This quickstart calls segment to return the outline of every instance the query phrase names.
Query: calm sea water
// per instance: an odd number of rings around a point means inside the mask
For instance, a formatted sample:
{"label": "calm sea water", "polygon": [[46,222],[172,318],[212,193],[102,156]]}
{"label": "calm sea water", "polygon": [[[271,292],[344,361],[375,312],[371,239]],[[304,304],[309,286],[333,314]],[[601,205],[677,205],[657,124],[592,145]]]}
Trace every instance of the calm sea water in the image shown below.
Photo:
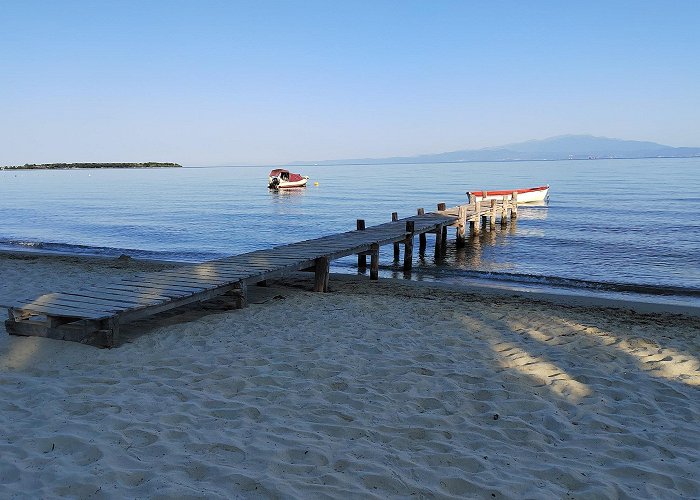
{"label": "calm sea water", "polygon": [[[265,187],[269,168],[229,167],[135,170],[0,171],[0,249],[117,256],[121,254],[163,260],[200,261],[354,229],[357,217],[372,225],[389,220],[393,210],[404,216],[413,215],[419,206],[431,211],[439,201],[451,206],[466,202],[465,191],[551,184],[550,201],[546,207],[521,207],[516,225],[485,232],[464,250],[456,250],[452,233],[445,263],[435,263],[430,250],[424,260],[417,257],[413,278],[457,282],[475,279],[592,290],[644,293],[659,296],[681,296],[700,301],[700,158],[686,159],[605,160],[575,161],[307,167],[296,169],[312,178],[304,190],[272,192]],[[382,276],[400,273],[390,247],[383,247],[380,262]],[[337,261],[334,271],[356,272],[354,258]]]}

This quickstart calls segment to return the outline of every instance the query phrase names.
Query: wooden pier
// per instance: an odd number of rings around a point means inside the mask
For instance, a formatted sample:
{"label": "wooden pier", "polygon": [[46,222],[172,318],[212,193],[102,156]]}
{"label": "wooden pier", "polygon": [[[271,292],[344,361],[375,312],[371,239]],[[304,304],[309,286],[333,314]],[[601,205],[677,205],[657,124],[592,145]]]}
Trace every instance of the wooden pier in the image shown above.
{"label": "wooden pier", "polygon": [[427,244],[426,233],[435,233],[434,255],[440,259],[446,252],[448,227],[456,227],[456,243],[458,247],[466,245],[469,235],[477,236],[481,230],[495,229],[497,217],[502,225],[517,217],[517,193],[512,198],[446,208],[445,203],[438,204],[435,212],[426,213],[424,209],[418,209],[416,215],[400,219],[395,212],[387,223],[365,228],[364,220],[358,220],[355,230],[192,265],[184,265],[158,272],[143,273],[70,291],[46,294],[39,297],[17,301],[9,308],[9,317],[5,324],[7,332],[12,335],[38,336],[110,347],[118,343],[120,325],[188,304],[205,301],[221,296],[228,297],[236,307],[245,307],[247,303],[247,286],[301,271],[314,272],[314,290],[320,292],[328,291],[330,261],[357,254],[359,270],[366,270],[368,255],[370,259],[370,280],[378,279],[380,247],[392,244],[395,262],[400,259],[400,246],[404,248],[403,264],[404,272],[409,273],[412,267],[415,236],[419,237],[419,254],[424,255]]}

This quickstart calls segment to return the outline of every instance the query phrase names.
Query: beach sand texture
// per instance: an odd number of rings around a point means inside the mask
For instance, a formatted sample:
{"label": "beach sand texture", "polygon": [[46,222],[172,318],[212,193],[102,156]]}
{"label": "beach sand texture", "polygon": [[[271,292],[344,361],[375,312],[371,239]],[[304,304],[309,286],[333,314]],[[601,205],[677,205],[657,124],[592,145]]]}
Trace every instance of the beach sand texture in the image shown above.
{"label": "beach sand texture", "polygon": [[[621,310],[561,306],[516,298],[473,295],[390,280],[371,283],[364,277],[332,276],[330,294],[310,293],[309,282],[296,278],[265,288],[252,287],[252,304],[244,310],[229,310],[217,303],[139,322],[125,328],[126,343],[111,351],[48,339],[11,337],[0,327],[0,497],[153,498],[321,498],[696,498],[700,496],[700,319],[686,316],[640,314]],[[1,303],[143,269],[140,263],[113,264],[65,258],[0,256]]]}

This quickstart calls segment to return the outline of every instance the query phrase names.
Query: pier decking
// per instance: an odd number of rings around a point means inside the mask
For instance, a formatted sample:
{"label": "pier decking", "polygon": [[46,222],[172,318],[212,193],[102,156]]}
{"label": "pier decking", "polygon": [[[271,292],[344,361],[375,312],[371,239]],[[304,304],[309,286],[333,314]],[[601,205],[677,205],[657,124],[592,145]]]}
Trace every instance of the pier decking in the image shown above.
{"label": "pier decking", "polygon": [[111,347],[118,342],[120,325],[188,304],[205,301],[220,296],[229,297],[238,308],[247,306],[247,286],[284,276],[297,271],[311,271],[315,272],[314,291],[327,292],[330,261],[354,254],[358,254],[358,268],[366,268],[368,255],[370,259],[370,279],[378,279],[379,250],[381,246],[393,244],[395,261],[399,259],[401,244],[404,248],[404,271],[411,271],[414,239],[418,235],[420,254],[426,250],[426,233],[435,233],[435,254],[438,258],[445,253],[448,226],[456,227],[457,246],[466,245],[468,226],[472,235],[478,234],[482,225],[494,229],[498,215],[503,226],[508,219],[517,217],[517,196],[512,200],[493,200],[489,203],[464,205],[447,209],[444,204],[439,204],[436,212],[426,213],[420,208],[414,216],[401,219],[394,213],[390,222],[365,228],[364,221],[358,220],[356,230],[331,235],[191,265],[184,265],[158,272],[142,273],[112,281],[82,287],[72,291],[53,293],[15,302],[9,310],[9,317],[5,324],[7,332],[12,335],[39,336]]}

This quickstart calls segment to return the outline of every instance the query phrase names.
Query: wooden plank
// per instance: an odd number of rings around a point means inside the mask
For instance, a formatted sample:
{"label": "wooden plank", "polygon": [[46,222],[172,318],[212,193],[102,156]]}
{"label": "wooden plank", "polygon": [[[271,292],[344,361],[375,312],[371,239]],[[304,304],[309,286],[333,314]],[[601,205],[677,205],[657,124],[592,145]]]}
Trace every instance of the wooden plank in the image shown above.
{"label": "wooden plank", "polygon": [[88,297],[90,296],[82,295],[77,292],[72,292],[70,293],[61,293],[53,294],[52,300],[58,300],[75,302],[87,305],[93,305],[99,307],[115,307],[128,308],[139,304],[139,302],[132,299],[122,298]]}
{"label": "wooden plank", "polygon": [[[33,300],[30,307],[38,306],[57,307],[66,307],[78,309],[85,311],[89,311],[93,313],[115,313],[129,307],[123,304],[113,303],[114,304],[89,302],[64,296],[65,294],[60,295],[56,294],[48,294]],[[56,316],[66,316],[63,314],[52,314]]]}
{"label": "wooden plank", "polygon": [[213,283],[204,281],[185,278],[175,278],[154,276],[139,278],[141,277],[126,277],[121,280],[122,283],[139,284],[154,284],[169,285],[181,287],[190,287],[195,289],[205,289],[217,286],[217,283]]}
{"label": "wooden plank", "polygon": [[142,284],[112,283],[114,284],[106,284],[105,289],[113,290],[132,291],[150,291],[153,293],[161,294],[169,298],[191,294],[202,290],[202,287],[190,287],[186,288],[162,286]]}
{"label": "wooden plank", "polygon": [[[216,262],[218,263],[207,264],[203,264],[192,269],[194,273],[198,273],[203,272],[203,273],[210,272],[233,273],[229,269],[232,263],[228,262]],[[247,261],[256,261],[262,258],[258,256],[258,257],[246,259],[241,261],[243,263],[247,263]]]}
{"label": "wooden plank", "polygon": [[105,311],[86,310],[77,307],[57,306],[42,305],[38,304],[27,303],[23,305],[15,304],[12,308],[22,311],[27,311],[42,314],[62,317],[94,319],[101,319],[109,317],[113,315],[111,312]]}
{"label": "wooden plank", "polygon": [[221,266],[225,268],[225,267],[229,266],[231,269],[234,266],[239,269],[246,269],[244,270],[253,269],[253,270],[258,269],[269,270],[275,267],[274,265],[258,263],[245,261],[241,260],[242,261],[237,261],[229,263]]}
{"label": "wooden plank", "polygon": [[[50,293],[35,298],[22,300],[18,301],[17,304],[24,304],[20,307],[23,309],[27,309],[34,306],[51,306],[58,305],[61,300],[60,294],[56,293]],[[87,303],[77,300],[73,300],[69,302],[78,302],[78,304],[68,304],[68,306],[84,311],[97,312],[106,312],[111,310],[107,304]],[[21,306],[15,305],[16,308]]]}
{"label": "wooden plank", "polygon": [[224,278],[209,277],[175,273],[167,271],[166,272],[154,274],[152,273],[134,275],[132,279],[142,279],[145,281],[150,281],[154,279],[166,279],[183,283],[189,283],[211,285],[215,285],[226,282],[231,280]]}
{"label": "wooden plank", "polygon": [[156,300],[167,300],[171,297],[165,295],[142,290],[137,291],[133,290],[125,290],[108,288],[106,286],[94,286],[82,288],[75,292],[77,295],[79,292],[102,293],[118,297],[137,298]]}
{"label": "wooden plank", "polygon": [[150,304],[165,300],[169,300],[169,298],[164,296],[152,296],[148,297],[131,293],[119,293],[115,291],[103,289],[81,289],[74,292],[70,292],[68,295],[80,296],[88,298],[92,298],[104,300],[110,300],[119,301],[135,305]]}

